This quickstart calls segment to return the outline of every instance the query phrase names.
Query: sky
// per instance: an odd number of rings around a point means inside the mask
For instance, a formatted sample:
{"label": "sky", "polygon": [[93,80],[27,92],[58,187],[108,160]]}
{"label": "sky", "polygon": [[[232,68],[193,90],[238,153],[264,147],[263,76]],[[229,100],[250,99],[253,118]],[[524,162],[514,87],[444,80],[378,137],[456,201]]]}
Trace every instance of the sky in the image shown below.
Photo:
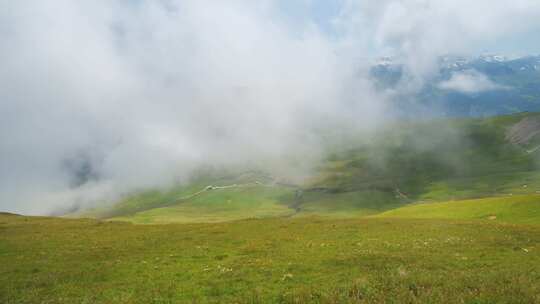
{"label": "sky", "polygon": [[[513,16],[511,11],[507,15],[503,12],[494,12],[492,27],[485,30],[496,34],[496,39],[487,34],[485,38],[472,41],[471,47],[466,50],[467,54],[497,53],[520,56],[534,54],[540,54],[540,41],[537,37],[540,32],[540,24],[531,20],[531,24],[525,25],[525,20],[522,26],[516,24],[522,23],[518,16]],[[419,7],[423,7],[435,12],[439,5],[442,11],[450,1],[383,1],[379,4],[374,4],[369,1],[355,1],[339,0],[335,1],[315,0],[282,0],[279,7],[294,20],[300,18],[314,22],[323,31],[330,36],[340,36],[333,25],[348,8],[354,5],[368,7],[380,6],[386,8],[385,14],[390,14],[392,6],[410,7],[414,10]],[[460,19],[456,14],[472,19],[483,19],[482,15],[489,15],[492,9],[498,10],[531,9],[531,16],[535,16],[538,5],[533,1],[519,1],[515,2],[503,0],[491,1],[454,1],[454,8],[460,10],[456,12],[448,11],[449,20],[447,24],[450,26],[453,22]],[[374,42],[372,51],[370,55],[376,57],[380,54]],[[509,23],[511,30],[507,31],[500,23]],[[409,19],[419,17],[409,12],[405,17]],[[471,12],[472,16],[465,16],[467,10]],[[495,33],[501,29],[501,36]],[[511,19],[501,19],[507,16]]]}
{"label": "sky", "polygon": [[[154,187],[165,187],[184,181],[201,165],[240,166],[263,164],[275,175],[300,181],[323,150],[316,131],[338,124],[369,131],[384,122],[392,111],[387,95],[376,91],[368,76],[370,61],[381,56],[394,56],[402,61],[411,75],[410,89],[416,88],[434,69],[437,57],[446,54],[475,54],[501,51],[508,54],[540,53],[537,33],[540,28],[540,2],[535,0],[492,1],[438,0],[353,0],[331,1],[314,0],[208,1],[170,0],[22,1],[0,0],[0,181],[0,210],[28,214],[46,214],[75,205],[87,206],[114,201],[132,192]],[[496,89],[482,76],[471,70],[464,75],[456,75],[442,86],[449,89],[476,90]],[[298,167],[280,165],[285,158],[304,160]]]}

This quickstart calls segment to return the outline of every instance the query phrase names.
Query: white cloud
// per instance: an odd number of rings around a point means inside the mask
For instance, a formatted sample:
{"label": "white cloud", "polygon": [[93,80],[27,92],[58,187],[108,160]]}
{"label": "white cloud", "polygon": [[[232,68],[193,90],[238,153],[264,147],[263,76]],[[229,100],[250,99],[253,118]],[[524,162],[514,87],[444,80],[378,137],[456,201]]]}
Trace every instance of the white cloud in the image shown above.
{"label": "white cloud", "polygon": [[83,204],[109,199],[138,188],[165,185],[184,177],[197,165],[207,163],[234,165],[264,160],[270,169],[275,168],[273,161],[282,159],[285,152],[299,155],[301,159],[316,158],[320,147],[312,130],[325,124],[347,123],[366,128],[382,122],[387,112],[385,98],[374,93],[366,75],[366,67],[360,59],[384,53],[394,53],[404,57],[409,70],[421,79],[437,56],[445,52],[462,51],[469,45],[527,29],[539,20],[540,4],[536,1],[421,1],[345,1],[340,13],[333,20],[337,37],[322,30],[311,21],[293,22],[280,11],[277,1],[189,1],[107,1],[59,1],[0,1],[0,210],[40,214],[76,202]]}
{"label": "white cloud", "polygon": [[499,85],[490,80],[487,76],[475,70],[465,70],[467,71],[454,72],[448,80],[442,81],[438,84],[439,89],[455,91],[463,93],[478,93],[488,91],[507,89],[507,87]]}
{"label": "white cloud", "polygon": [[[324,123],[347,121],[358,125],[376,123],[384,103],[374,103],[367,80],[357,76],[358,66],[350,64],[350,58],[336,56],[337,47],[316,30],[291,28],[288,23],[282,23],[269,4],[240,1],[219,2],[191,1],[148,1],[128,2],[96,1],[88,2],[56,1],[51,2],[3,2],[0,12],[2,43],[0,47],[1,116],[0,125],[0,210],[33,213],[43,213],[60,206],[113,198],[137,188],[166,185],[185,177],[196,166],[202,164],[232,165],[256,162],[268,163],[268,169],[281,169],[269,164],[288,153],[301,155],[306,160],[318,156],[319,146],[310,131]],[[86,182],[84,175],[93,177]]]}
{"label": "white cloud", "polygon": [[[474,1],[464,0],[383,0],[379,1],[347,0],[340,17],[335,20],[344,34],[351,40],[369,46],[375,54],[398,55],[407,65],[408,72],[420,82],[437,71],[436,60],[438,56],[445,54],[465,54],[482,49],[487,45],[499,42],[536,28],[540,25],[540,1],[532,0],[503,1],[481,0]],[[355,39],[362,36],[361,40]]]}

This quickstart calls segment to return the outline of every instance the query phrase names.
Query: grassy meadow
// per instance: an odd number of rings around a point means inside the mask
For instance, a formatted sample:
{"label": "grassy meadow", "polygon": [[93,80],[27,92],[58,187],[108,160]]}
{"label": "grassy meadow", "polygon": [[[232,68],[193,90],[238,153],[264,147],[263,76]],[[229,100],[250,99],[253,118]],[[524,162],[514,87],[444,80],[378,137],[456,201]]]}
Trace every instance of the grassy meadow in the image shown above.
{"label": "grassy meadow", "polygon": [[166,189],[148,189],[136,192],[115,203],[56,217],[34,217],[0,214],[0,303],[540,303],[540,170],[537,153],[532,153],[540,142],[536,135],[518,144],[508,137],[508,129],[537,114],[526,113],[485,119],[457,119],[416,123],[408,122],[382,130],[367,140],[350,135],[322,134],[327,149],[324,157],[304,182],[295,184],[258,170],[243,172],[210,170],[185,183]]}
{"label": "grassy meadow", "polygon": [[533,224],[540,225],[540,194],[533,195],[521,195],[498,197],[493,197],[478,199],[422,204],[416,204],[401,208],[391,210],[375,215],[375,217],[389,218],[442,219],[471,219],[486,220],[509,223],[524,224]]}
{"label": "grassy meadow", "polygon": [[77,219],[42,218],[2,215],[0,219],[0,302],[5,303],[419,303],[540,303],[540,226],[507,224],[492,221],[374,218],[334,219],[315,217],[293,218],[275,218],[206,224],[137,225],[127,223]]}

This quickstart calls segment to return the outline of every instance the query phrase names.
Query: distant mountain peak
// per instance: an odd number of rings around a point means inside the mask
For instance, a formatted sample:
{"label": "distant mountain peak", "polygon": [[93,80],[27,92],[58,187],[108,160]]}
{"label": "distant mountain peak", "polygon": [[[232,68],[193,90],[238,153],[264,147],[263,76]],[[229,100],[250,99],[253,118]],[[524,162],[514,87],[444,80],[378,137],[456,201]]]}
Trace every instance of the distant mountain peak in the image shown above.
{"label": "distant mountain peak", "polygon": [[488,62],[505,62],[510,60],[510,58],[506,56],[498,54],[483,54],[479,56],[479,59]]}
{"label": "distant mountain peak", "polygon": [[437,68],[433,70],[433,74],[426,77],[417,91],[398,91],[410,78],[408,74],[413,67],[405,67],[400,58],[388,57],[381,58],[373,64],[370,74],[377,89],[396,93],[395,102],[404,113],[415,113],[423,107],[427,109],[436,108],[448,116],[482,116],[512,113],[526,111],[540,111],[540,55],[528,55],[519,57],[496,54],[484,54],[476,56],[464,56],[448,54],[437,58]]}

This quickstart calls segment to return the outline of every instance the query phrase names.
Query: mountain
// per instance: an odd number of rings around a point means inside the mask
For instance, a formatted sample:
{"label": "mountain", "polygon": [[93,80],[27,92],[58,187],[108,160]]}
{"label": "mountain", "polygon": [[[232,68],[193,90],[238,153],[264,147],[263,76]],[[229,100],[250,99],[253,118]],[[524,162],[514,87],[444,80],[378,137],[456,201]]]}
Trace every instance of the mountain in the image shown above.
{"label": "mountain", "polygon": [[484,55],[477,57],[444,56],[439,58],[435,71],[427,77],[421,79],[422,87],[412,90],[403,88],[414,75],[414,71],[410,71],[402,64],[387,57],[380,60],[372,66],[370,73],[377,89],[381,91],[389,91],[398,92],[394,97],[394,102],[405,116],[421,111],[427,115],[436,116],[463,117],[480,117],[540,110],[540,56],[529,56],[517,58],[510,58],[499,55]]}

